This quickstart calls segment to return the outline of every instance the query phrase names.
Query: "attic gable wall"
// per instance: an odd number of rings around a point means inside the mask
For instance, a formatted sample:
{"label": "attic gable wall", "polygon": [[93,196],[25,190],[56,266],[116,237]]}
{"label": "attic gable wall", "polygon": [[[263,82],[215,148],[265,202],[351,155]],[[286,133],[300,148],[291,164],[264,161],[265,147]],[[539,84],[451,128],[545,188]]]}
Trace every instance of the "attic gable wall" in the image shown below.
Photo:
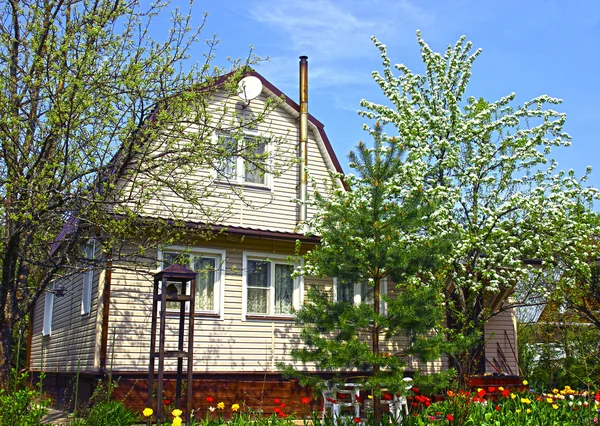
{"label": "attic gable wall", "polygon": [[[200,202],[200,207],[187,203],[172,190],[165,188],[158,189],[150,200],[145,201],[139,212],[142,216],[181,219],[191,222],[206,223],[273,231],[293,232],[297,224],[297,204],[293,201],[297,197],[299,172],[296,158],[297,154],[298,132],[297,118],[289,106],[280,105],[270,112],[264,121],[258,124],[257,128],[243,132],[249,135],[258,134],[280,142],[271,143],[269,162],[279,173],[268,178],[270,186],[248,185],[243,186],[231,183],[222,178],[218,178],[213,166],[207,163],[198,165],[182,178],[195,188],[204,188]],[[262,111],[271,91],[266,90],[246,107],[243,102],[218,92],[214,93],[209,106],[214,122],[210,127],[217,126],[217,122],[224,128],[235,126],[239,116],[248,118],[253,112]],[[329,180],[329,172],[334,171],[334,166],[315,127],[310,125],[308,145],[308,168],[311,176],[319,182],[319,190],[325,191],[323,180]],[[211,130],[209,134],[216,140],[216,132]],[[309,210],[309,216],[314,213]]]}

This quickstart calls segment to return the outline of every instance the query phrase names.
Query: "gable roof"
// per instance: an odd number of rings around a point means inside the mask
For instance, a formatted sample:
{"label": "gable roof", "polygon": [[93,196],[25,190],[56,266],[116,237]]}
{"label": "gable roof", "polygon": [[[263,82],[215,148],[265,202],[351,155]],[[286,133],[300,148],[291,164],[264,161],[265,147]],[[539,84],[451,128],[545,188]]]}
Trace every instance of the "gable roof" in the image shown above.
{"label": "gable roof", "polygon": [[[318,243],[320,238],[293,232],[269,231],[255,229],[250,227],[224,226],[218,225],[218,230],[227,233],[252,236],[259,238],[269,238],[285,240],[299,239],[306,242]],[[242,72],[241,77],[253,76],[259,79],[263,86],[263,94],[283,100],[283,107],[297,119],[300,114],[300,106],[259,73],[252,69]],[[336,172],[343,174],[343,170],[324,129],[324,124],[308,113],[308,123],[316,132],[317,140],[327,152],[331,165]],[[50,247],[50,256],[54,254],[65,240],[74,232],[79,225],[80,221],[75,215],[71,215],[67,220]],[[128,153],[124,152],[121,145],[107,166],[105,176],[115,174],[119,168],[121,161]],[[149,121],[153,121],[160,107],[157,103],[152,112],[136,131],[133,137],[138,139],[138,143],[143,143],[146,139],[143,134],[144,128]],[[217,77],[212,84],[200,88],[201,91],[207,91],[214,90],[221,86],[234,75],[234,71]],[[186,227],[193,228],[216,227],[210,224],[186,221]],[[346,187],[345,183],[342,179],[341,184]]]}

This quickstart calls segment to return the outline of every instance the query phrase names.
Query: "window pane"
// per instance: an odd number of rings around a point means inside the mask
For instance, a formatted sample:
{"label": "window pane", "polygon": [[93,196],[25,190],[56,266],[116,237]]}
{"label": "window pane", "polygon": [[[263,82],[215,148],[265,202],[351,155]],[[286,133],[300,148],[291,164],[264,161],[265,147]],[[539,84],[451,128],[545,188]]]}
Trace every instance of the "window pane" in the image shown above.
{"label": "window pane", "polygon": [[[91,310],[91,301],[92,287],[94,275],[94,271],[90,261],[90,263],[85,265],[86,269],[83,275],[83,283],[82,296],[81,313],[82,315],[89,314]],[[85,249],[85,259],[94,259],[95,251],[95,244],[94,240],[87,242]]]}
{"label": "window pane", "polygon": [[248,288],[247,297],[247,313],[257,313],[268,314],[268,302],[269,288]]}
{"label": "window pane", "polygon": [[266,261],[247,260],[247,286],[252,287],[268,287],[269,285],[268,274],[269,276],[269,267],[270,263]]}
{"label": "window pane", "polygon": [[214,289],[216,270],[216,259],[200,257],[195,259],[194,269],[198,272],[196,283],[197,288],[196,291],[196,296],[195,307],[199,310],[214,310]]}
{"label": "window pane", "polygon": [[373,305],[374,301],[374,286],[370,284],[367,282],[363,282],[361,285],[361,303],[372,305]]}
{"label": "window pane", "polygon": [[220,156],[219,162],[217,165],[217,170],[220,176],[230,179],[235,179],[236,175],[237,151],[237,140],[229,135],[220,135],[218,143],[220,148],[219,152]]}
{"label": "window pane", "polygon": [[245,173],[245,182],[263,184],[265,184],[265,158],[261,156],[265,153],[265,143],[254,139],[246,139],[248,147],[248,151],[251,155],[250,161],[246,160],[244,165]]}
{"label": "window pane", "polygon": [[[49,292],[45,293],[45,300],[44,311],[43,324],[42,335],[46,336],[51,334],[52,324],[53,311],[54,299],[54,294]],[[49,285],[48,287],[49,291],[53,289],[53,285]]]}
{"label": "window pane", "polygon": [[291,275],[293,271],[293,267],[291,265],[275,264],[275,283],[274,287],[275,291],[275,299],[274,314],[287,314],[292,313],[292,307],[293,289],[294,281]]}
{"label": "window pane", "polygon": [[163,255],[163,270],[172,265],[177,264],[189,268],[190,266],[190,258],[188,254],[175,253],[169,252],[165,252]]}
{"label": "window pane", "polygon": [[354,284],[338,280],[336,288],[336,298],[337,302],[341,302],[354,303]]}

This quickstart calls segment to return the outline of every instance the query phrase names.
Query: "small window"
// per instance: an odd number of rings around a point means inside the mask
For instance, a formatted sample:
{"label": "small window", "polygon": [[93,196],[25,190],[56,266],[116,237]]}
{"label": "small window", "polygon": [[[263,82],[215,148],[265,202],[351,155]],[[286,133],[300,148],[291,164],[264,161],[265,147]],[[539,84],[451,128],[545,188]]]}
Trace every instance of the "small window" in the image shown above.
{"label": "small window", "polygon": [[[52,322],[54,303],[54,294],[50,292],[46,292],[45,295],[44,311],[43,324],[42,335],[47,336],[51,335],[52,326]],[[49,285],[47,290],[52,290],[53,285]]]}
{"label": "small window", "polygon": [[[358,305],[362,303],[370,305],[373,305],[374,301],[374,286],[365,281],[361,283],[353,283],[336,279],[335,280],[334,285],[335,291],[334,295],[337,302],[346,302]],[[387,294],[387,282],[385,279],[381,281],[380,292],[383,296]],[[384,304],[382,300],[380,306],[384,309]]]}
{"label": "small window", "polygon": [[257,256],[244,254],[244,270],[243,277],[246,301],[245,308],[246,314],[267,315],[276,315],[289,316],[300,306],[301,288],[299,279],[292,277],[294,270],[294,265],[288,263],[284,256],[276,256],[275,260],[265,256]]}
{"label": "small window", "polygon": [[[168,249],[163,252],[163,269],[173,264],[178,264],[197,272],[196,283],[195,310],[198,313],[219,313],[222,297],[222,277],[223,273],[225,252],[220,250],[196,249],[192,249],[185,253],[174,251]],[[167,286],[167,293],[182,294],[181,282],[169,282]],[[178,302],[167,302],[167,310],[179,310],[180,306]],[[185,310],[189,310],[188,306]]]}
{"label": "small window", "polygon": [[[218,136],[218,144],[224,154],[220,162],[217,166],[218,179],[232,182],[238,184],[247,184],[261,186],[267,186],[269,176],[266,172],[267,168],[267,149],[265,140],[259,136],[244,136],[240,141],[229,134],[222,134]],[[246,159],[238,155],[242,149],[247,154]]]}
{"label": "small window", "polygon": [[[82,295],[81,311],[81,315],[86,315],[90,313],[91,307],[91,302],[92,288],[94,276],[94,271],[93,266],[91,262],[87,262],[83,265],[85,269],[83,274]],[[90,240],[86,245],[84,251],[85,259],[93,260],[95,256],[95,240]]]}

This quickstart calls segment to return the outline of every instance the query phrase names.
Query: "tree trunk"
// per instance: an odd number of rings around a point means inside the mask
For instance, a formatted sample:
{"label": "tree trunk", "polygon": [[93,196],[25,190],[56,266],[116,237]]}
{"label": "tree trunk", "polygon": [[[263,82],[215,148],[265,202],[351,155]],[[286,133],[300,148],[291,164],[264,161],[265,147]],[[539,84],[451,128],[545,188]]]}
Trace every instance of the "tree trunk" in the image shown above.
{"label": "tree trunk", "polygon": [[0,363],[1,361],[0,370],[0,388],[6,389],[10,377],[10,373],[12,358],[12,344],[13,342],[12,327],[8,318],[3,314],[4,320],[0,322]]}
{"label": "tree trunk", "polygon": [[[380,354],[379,343],[379,330],[377,318],[380,312],[380,305],[379,301],[380,297],[380,279],[376,277],[374,284],[374,309],[375,315],[373,320],[372,337],[372,349],[373,353],[376,357]],[[381,386],[375,381],[375,387],[373,395],[374,423],[377,426],[381,424],[381,417],[380,390]],[[376,378],[379,374],[380,369],[378,364],[374,364],[372,372],[373,377]]]}

